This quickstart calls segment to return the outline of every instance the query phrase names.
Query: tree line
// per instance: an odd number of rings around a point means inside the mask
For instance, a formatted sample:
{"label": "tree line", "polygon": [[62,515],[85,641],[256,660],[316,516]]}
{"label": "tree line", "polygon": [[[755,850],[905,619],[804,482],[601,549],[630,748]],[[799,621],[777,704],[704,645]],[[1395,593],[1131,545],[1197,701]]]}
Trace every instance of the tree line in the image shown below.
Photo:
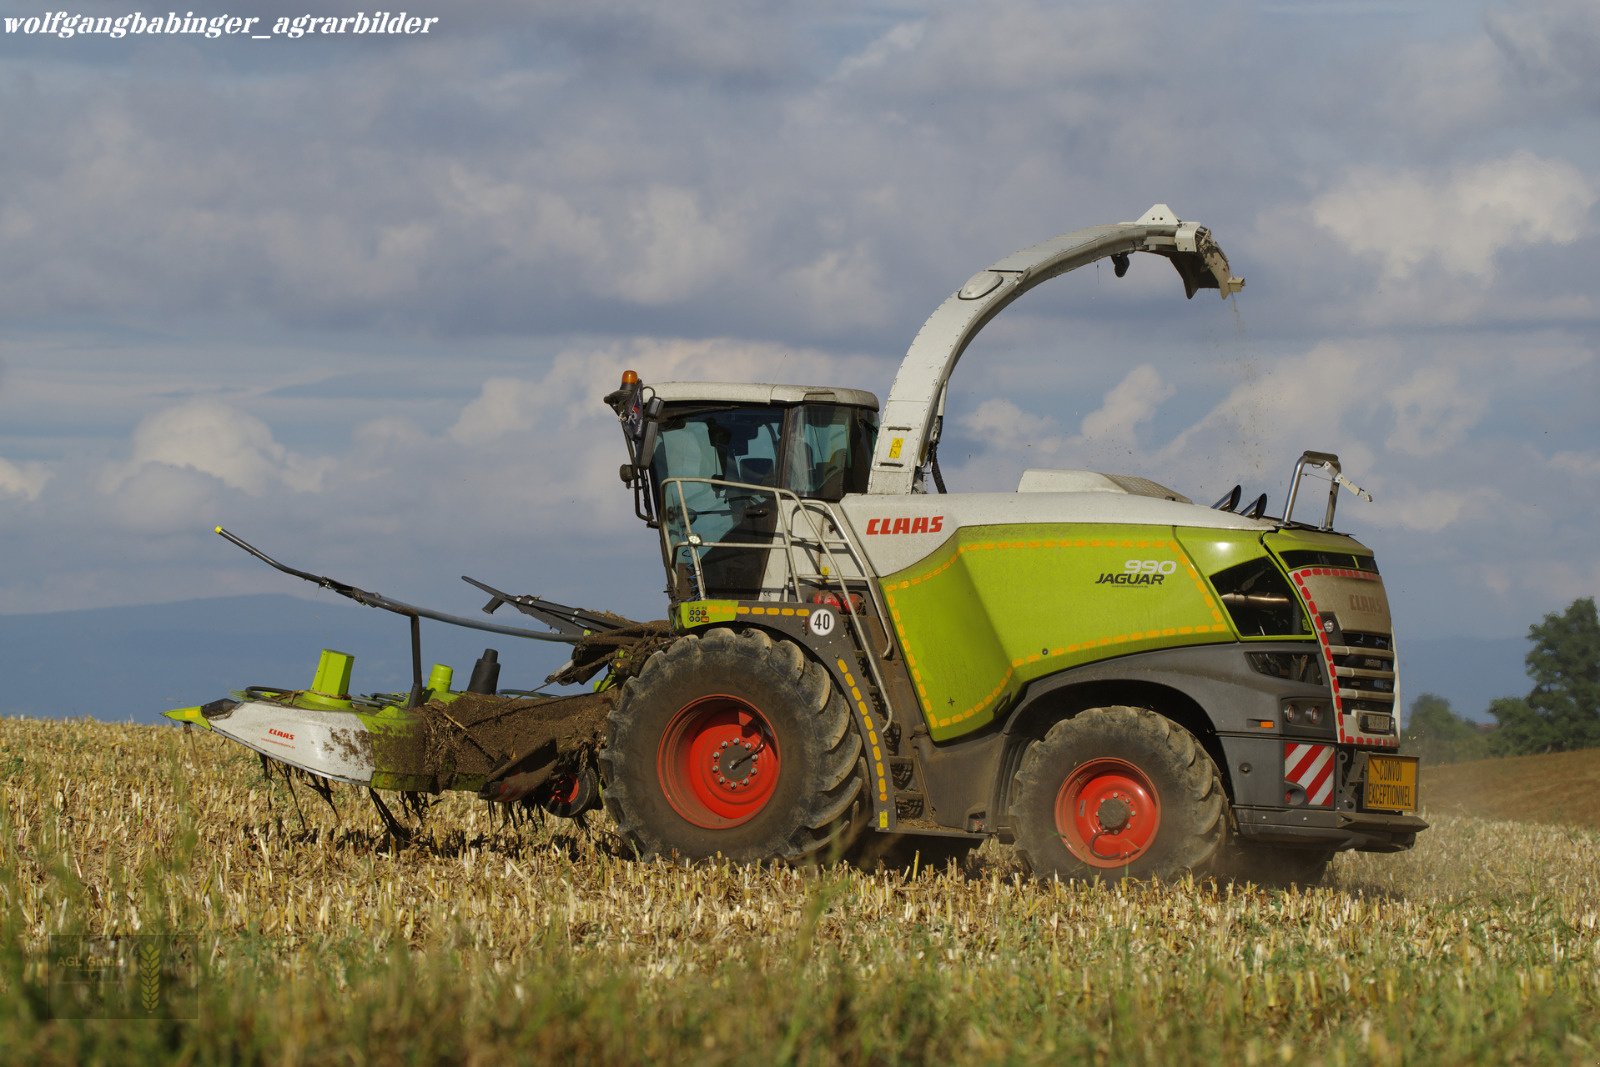
{"label": "tree line", "polygon": [[1531,648],[1524,660],[1533,687],[1525,697],[1499,697],[1488,706],[1495,725],[1489,730],[1454,713],[1446,699],[1426,692],[1411,703],[1403,737],[1408,751],[1432,762],[1455,762],[1497,756],[1527,754],[1600,747],[1600,617],[1593,597],[1575,599],[1563,612],[1552,612],[1528,630]]}

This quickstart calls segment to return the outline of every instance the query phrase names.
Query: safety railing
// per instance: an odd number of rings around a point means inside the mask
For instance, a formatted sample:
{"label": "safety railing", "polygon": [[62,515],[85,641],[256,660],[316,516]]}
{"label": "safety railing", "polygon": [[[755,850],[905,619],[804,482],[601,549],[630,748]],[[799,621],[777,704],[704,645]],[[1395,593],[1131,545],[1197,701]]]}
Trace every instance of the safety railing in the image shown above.
{"label": "safety railing", "polygon": [[1293,522],[1293,515],[1303,476],[1309,470],[1319,470],[1326,473],[1329,479],[1329,486],[1325,513],[1320,529],[1332,530],[1338,499],[1338,491],[1341,486],[1358,496],[1370,502],[1372,498],[1371,494],[1357,486],[1344,475],[1337,455],[1313,451],[1305,451],[1296,463],[1287,496],[1284,517],[1286,523]]}
{"label": "safety railing", "polygon": [[[802,600],[801,580],[828,588],[839,596],[841,610],[860,649],[870,653],[871,645],[859,614],[851,608],[849,577],[857,576],[885,633],[881,655],[887,656],[891,650],[887,611],[860,548],[843,519],[828,501],[803,498],[788,489],[703,477],[667,478],[662,484],[663,500],[676,500],[676,507],[663,507],[661,530],[669,566],[683,554],[689,558],[697,599],[709,599],[702,559],[703,551],[712,547],[764,553],[766,561],[781,543],[784,564],[780,595],[790,595],[794,601]],[[684,491],[687,485],[700,485],[747,497],[770,497],[777,512],[773,541],[707,540],[694,531],[695,514]],[[814,548],[822,565],[817,571],[797,567],[797,550]],[[874,655],[865,656],[868,670],[887,707],[888,695]],[[808,528],[797,541],[794,525],[803,514]],[[848,573],[840,564],[838,549],[853,567]],[[821,523],[825,522],[837,535],[830,538]],[[674,538],[674,527],[681,529],[681,536]],[[767,570],[763,568],[763,587]]]}

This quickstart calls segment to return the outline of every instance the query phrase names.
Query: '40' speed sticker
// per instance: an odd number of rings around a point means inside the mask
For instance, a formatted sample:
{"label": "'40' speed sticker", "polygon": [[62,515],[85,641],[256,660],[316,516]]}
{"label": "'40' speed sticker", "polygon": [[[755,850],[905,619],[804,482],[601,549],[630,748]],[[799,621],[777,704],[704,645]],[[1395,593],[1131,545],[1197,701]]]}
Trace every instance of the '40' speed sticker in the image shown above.
{"label": "'40' speed sticker", "polygon": [[816,608],[811,613],[808,619],[808,627],[811,633],[820,637],[826,637],[833,632],[836,620],[834,612],[826,608]]}

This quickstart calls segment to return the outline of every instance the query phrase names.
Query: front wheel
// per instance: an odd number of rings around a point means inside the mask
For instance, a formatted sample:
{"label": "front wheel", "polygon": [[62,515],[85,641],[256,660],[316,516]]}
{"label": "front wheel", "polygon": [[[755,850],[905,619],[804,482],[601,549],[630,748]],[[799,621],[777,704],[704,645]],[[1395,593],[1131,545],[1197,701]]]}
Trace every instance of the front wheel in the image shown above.
{"label": "front wheel", "polygon": [[600,758],[606,781],[605,804],[625,839],[643,856],[724,857],[739,862],[806,859],[821,852],[848,827],[861,790],[860,741],[848,708],[826,671],[791,642],[773,639],[763,632],[720,629],[684,637],[649,658],[638,676],[629,680],[608,718],[608,739]]}
{"label": "front wheel", "polygon": [[1189,732],[1151,710],[1129,707],[1092,708],[1056,724],[1026,752],[1014,783],[1013,818],[1019,857],[1037,876],[1069,878],[1172,878],[1209,868],[1225,840],[1227,804],[1216,765]]}

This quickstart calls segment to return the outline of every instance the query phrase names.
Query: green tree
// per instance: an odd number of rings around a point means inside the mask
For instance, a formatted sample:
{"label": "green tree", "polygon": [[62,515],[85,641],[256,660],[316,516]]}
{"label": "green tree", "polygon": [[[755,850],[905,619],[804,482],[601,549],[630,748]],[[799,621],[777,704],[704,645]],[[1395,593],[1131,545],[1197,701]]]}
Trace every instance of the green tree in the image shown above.
{"label": "green tree", "polygon": [[1494,746],[1497,751],[1507,754],[1559,751],[1600,746],[1600,620],[1593,597],[1577,598],[1564,612],[1547,614],[1542,622],[1531,627],[1528,635],[1533,645],[1524,662],[1534,686],[1526,698],[1495,700],[1490,709],[1499,724]]}
{"label": "green tree", "polygon": [[1412,702],[1407,717],[1403,741],[1407,751],[1420,756],[1425,762],[1440,763],[1459,762],[1483,758],[1489,755],[1489,741],[1479,727],[1454,713],[1447,699],[1432,693],[1424,693]]}
{"label": "green tree", "polygon": [[1492,751],[1497,755],[1513,755],[1555,751],[1558,737],[1552,724],[1537,714],[1524,697],[1502,697],[1492,701],[1488,710],[1497,723],[1490,742]]}

